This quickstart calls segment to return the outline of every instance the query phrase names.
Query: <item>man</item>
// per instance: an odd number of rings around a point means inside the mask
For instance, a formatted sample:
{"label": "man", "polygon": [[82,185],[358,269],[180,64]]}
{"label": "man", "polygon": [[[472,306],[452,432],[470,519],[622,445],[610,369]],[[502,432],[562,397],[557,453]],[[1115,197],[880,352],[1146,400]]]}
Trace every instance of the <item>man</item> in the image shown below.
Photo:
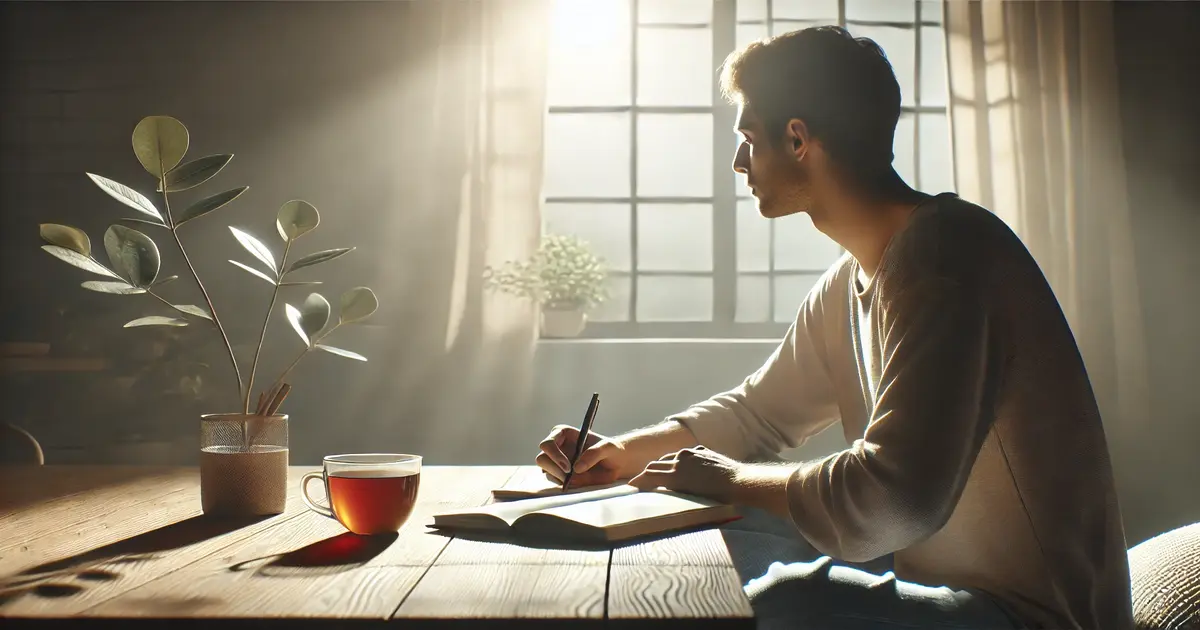
{"label": "man", "polygon": [[[852,38],[843,28],[821,27],[781,35],[733,53],[723,66],[722,88],[739,109],[738,130],[744,137],[734,160],[768,219],[806,211],[816,227],[848,250],[809,293],[779,348],[740,385],[653,426],[616,437],[592,436],[576,468],[574,486],[627,478],[638,488],[665,487],[783,516],[825,558],[775,565],[745,587],[763,626],[797,627],[944,627],[1131,628],[1131,599],[1124,536],[1101,419],[1077,346],[1056,300],[1033,258],[1001,219],[950,194],[932,196],[910,189],[891,168],[893,135],[900,112],[899,86],[882,50],[871,40]],[[789,465],[745,463],[794,447],[840,419],[849,447],[817,461]],[[561,480],[578,433],[560,425],[542,442],[537,464]],[[880,577],[843,565],[890,555],[895,570]]]}

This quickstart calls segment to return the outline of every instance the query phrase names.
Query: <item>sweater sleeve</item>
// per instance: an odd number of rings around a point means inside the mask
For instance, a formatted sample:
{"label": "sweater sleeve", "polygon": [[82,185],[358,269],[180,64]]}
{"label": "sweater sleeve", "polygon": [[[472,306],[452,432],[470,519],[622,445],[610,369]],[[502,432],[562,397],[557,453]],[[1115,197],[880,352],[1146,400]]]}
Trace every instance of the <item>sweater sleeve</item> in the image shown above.
{"label": "sweater sleeve", "polygon": [[822,315],[823,286],[828,286],[826,278],[824,284],[810,292],[782,341],[762,366],[736,387],[693,405],[688,409],[666,419],[679,422],[688,428],[700,444],[738,460],[776,455],[784,448],[794,448],[837,421],[840,416],[825,354],[826,346],[823,336]]}
{"label": "sweater sleeve", "polygon": [[953,512],[991,423],[989,410],[995,353],[990,352],[989,317],[972,282],[963,279],[964,273],[921,272],[878,285],[882,320],[878,326],[882,341],[882,363],[878,393],[865,434],[847,449],[798,468],[786,485],[792,519],[805,537],[821,552],[850,561],[863,562],[910,546],[938,532]]}

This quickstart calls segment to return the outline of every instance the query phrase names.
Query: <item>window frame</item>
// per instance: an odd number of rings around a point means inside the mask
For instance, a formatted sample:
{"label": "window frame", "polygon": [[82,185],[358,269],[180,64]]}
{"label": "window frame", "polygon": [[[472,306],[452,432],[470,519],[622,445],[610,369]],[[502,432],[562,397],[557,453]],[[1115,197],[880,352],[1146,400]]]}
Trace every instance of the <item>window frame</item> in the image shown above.
{"label": "window frame", "polygon": [[[608,271],[610,277],[628,278],[630,286],[627,321],[591,321],[579,337],[597,339],[696,338],[710,339],[781,338],[793,321],[773,321],[776,306],[775,277],[821,275],[828,269],[775,269],[776,221],[769,221],[767,271],[739,271],[737,264],[737,203],[752,197],[739,193],[730,165],[737,148],[735,107],[722,99],[715,72],[737,44],[738,26],[763,25],[769,35],[827,23],[814,20],[778,19],[773,17],[774,0],[765,0],[766,12],[763,20],[737,20],[737,0],[712,0],[712,19],[706,24],[676,23],[639,23],[639,0],[629,0],[630,104],[611,106],[549,106],[549,114],[583,114],[620,113],[629,115],[630,195],[611,197],[544,197],[546,204],[620,204],[629,206],[630,271]],[[638,116],[649,114],[711,114],[713,125],[713,152],[712,195],[707,197],[659,197],[638,195]],[[712,28],[712,102],[706,106],[663,106],[638,104],[638,29],[696,29]],[[712,269],[708,271],[640,271],[638,263],[638,206],[649,204],[700,204],[712,206]],[[638,321],[638,279],[655,276],[712,278],[712,318],[708,321]],[[914,41],[912,104],[901,107],[901,116],[911,116],[913,126],[912,141],[913,187],[921,189],[921,114],[946,114],[948,107],[921,104],[922,27],[942,27],[942,20],[925,20],[921,12],[926,0],[914,0],[913,22],[899,21],[846,19],[846,0],[837,0],[837,24],[844,27],[871,26],[912,30]],[[747,276],[768,278],[768,315],[772,321],[740,322],[736,320],[738,278]]]}

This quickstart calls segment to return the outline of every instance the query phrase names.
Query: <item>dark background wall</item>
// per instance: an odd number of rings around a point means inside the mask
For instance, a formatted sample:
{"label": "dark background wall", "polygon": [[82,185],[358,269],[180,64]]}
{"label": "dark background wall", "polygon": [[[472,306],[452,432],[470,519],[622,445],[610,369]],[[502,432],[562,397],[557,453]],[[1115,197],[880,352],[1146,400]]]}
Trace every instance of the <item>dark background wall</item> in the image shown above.
{"label": "dark background wall", "polygon": [[1166,527],[1200,520],[1200,495],[1190,480],[1200,477],[1200,407],[1196,403],[1197,380],[1200,375],[1200,247],[1200,177],[1200,81],[1200,4],[1193,2],[1125,1],[1116,3],[1116,30],[1123,127],[1121,132],[1124,145],[1148,350],[1152,400],[1145,429],[1136,442],[1116,446],[1130,539],[1140,539]]}
{"label": "dark background wall", "polygon": [[[306,198],[322,210],[323,221],[304,251],[354,244],[358,251],[307,276],[327,281],[330,294],[361,283],[377,288],[383,305],[372,325],[348,331],[338,343],[373,357],[366,366],[323,355],[304,360],[289,402],[293,462],[313,465],[323,453],[382,449],[421,452],[432,463],[526,463],[548,425],[577,421],[592,390],[605,395],[603,431],[616,432],[650,423],[714,391],[735,385],[767,356],[772,341],[593,341],[540,343],[535,358],[535,387],[524,411],[494,414],[481,402],[435,412],[429,399],[470,397],[469,382],[421,377],[422,365],[405,364],[406,336],[427,308],[420,282],[423,240],[410,219],[418,213],[406,191],[420,172],[424,131],[408,114],[422,108],[423,77],[412,68],[427,43],[401,27],[409,17],[404,2],[2,3],[0,16],[0,341],[50,343],[50,353],[2,374],[3,417],[29,429],[43,441],[50,461],[194,461],[198,414],[229,408],[226,360],[209,329],[121,329],[122,322],[159,310],[146,298],[99,295],[77,287],[88,276],[38,251],[37,223],[60,222],[82,227],[98,245],[107,226],[127,213],[86,179],[84,172],[100,173],[153,195],[153,184],[131,154],[129,136],[138,119],[164,113],[181,119],[193,133],[190,157],[226,151],[237,155],[207,193],[245,184],[252,188],[229,208],[187,227],[184,237],[237,343],[254,340],[267,297],[262,285],[224,260],[250,261],[224,229],[230,223],[269,237],[275,209],[288,198]],[[1133,208],[1154,396],[1147,426],[1134,440],[1113,445],[1131,544],[1173,525],[1200,519],[1200,499],[1185,481],[1197,478],[1200,412],[1193,400],[1200,355],[1195,314],[1200,307],[1200,214],[1197,209],[1200,126],[1200,6],[1189,2],[1119,2],[1117,20],[1123,129]],[[290,358],[298,343],[277,319],[266,350],[268,374]],[[791,455],[812,458],[841,447],[840,431],[829,431]],[[168,273],[181,273],[180,262],[161,237]],[[178,301],[196,303],[198,296],[180,283]]]}

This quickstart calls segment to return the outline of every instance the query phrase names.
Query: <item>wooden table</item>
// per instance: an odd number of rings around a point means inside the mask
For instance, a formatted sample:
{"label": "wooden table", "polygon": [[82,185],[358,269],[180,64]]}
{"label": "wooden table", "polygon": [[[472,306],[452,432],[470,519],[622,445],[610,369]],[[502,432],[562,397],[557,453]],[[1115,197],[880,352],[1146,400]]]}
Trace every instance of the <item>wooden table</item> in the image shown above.
{"label": "wooden table", "polygon": [[285,626],[413,625],[616,626],[754,627],[751,611],[719,530],[712,529],[607,549],[562,549],[449,537],[426,528],[435,512],[490,502],[490,490],[539,473],[533,467],[424,467],[418,503],[410,520],[396,536],[356,537],[332,520],[305,509],[298,492],[300,476],[312,467],[292,467],[287,511],[271,518],[233,520],[204,517],[200,511],[198,470],[192,468],[51,466],[0,468],[0,625],[12,628],[54,620],[108,623],[172,619],[171,624],[222,619],[221,627],[273,621]]}

